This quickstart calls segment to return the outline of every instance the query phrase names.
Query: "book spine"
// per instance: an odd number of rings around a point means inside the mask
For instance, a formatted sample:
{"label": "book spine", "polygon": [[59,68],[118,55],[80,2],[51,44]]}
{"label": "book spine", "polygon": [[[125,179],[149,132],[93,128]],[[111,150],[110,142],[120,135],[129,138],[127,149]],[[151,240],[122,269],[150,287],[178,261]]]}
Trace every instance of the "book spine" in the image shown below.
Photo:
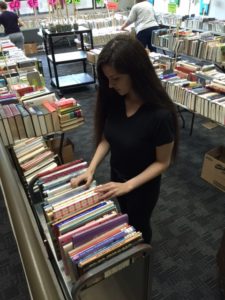
{"label": "book spine", "polygon": [[128,215],[126,214],[122,214],[124,215],[120,215],[104,223],[94,227],[88,231],[83,232],[79,233],[73,235],[72,241],[74,246],[77,247],[89,240],[94,236],[102,234],[107,231],[111,230],[115,227],[119,226],[123,224],[127,224],[128,222]]}
{"label": "book spine", "polygon": [[98,194],[94,194],[87,198],[75,203],[73,203],[66,207],[60,209],[54,212],[53,213],[53,220],[60,219],[65,216],[72,213],[73,212],[79,211],[92,205],[98,202],[99,202],[99,196]]}
{"label": "book spine", "polygon": [[55,102],[56,107],[58,108],[62,108],[71,106],[75,106],[77,103],[77,101],[73,98],[68,99],[62,98],[64,99],[60,99],[60,100]]}
{"label": "book spine", "polygon": [[81,109],[79,109],[74,111],[61,115],[60,116],[60,120],[61,122],[64,121],[70,120],[75,118],[79,118],[82,117],[82,113]]}

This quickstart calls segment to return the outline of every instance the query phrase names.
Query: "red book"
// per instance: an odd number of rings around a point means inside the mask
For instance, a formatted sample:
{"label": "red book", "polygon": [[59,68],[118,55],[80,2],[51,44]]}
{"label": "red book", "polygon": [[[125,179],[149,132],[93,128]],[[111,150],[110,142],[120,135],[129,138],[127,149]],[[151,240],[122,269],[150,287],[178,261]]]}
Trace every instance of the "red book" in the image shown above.
{"label": "red book", "polygon": [[69,167],[80,163],[83,162],[83,159],[79,159],[69,163],[61,165],[51,170],[45,172],[39,173],[39,177],[43,177],[49,175],[53,173],[53,174],[58,171],[62,170]]}
{"label": "red book", "polygon": [[25,84],[15,84],[17,85],[12,85],[12,89],[16,91],[20,97],[24,96],[27,93],[33,92],[34,90],[35,89],[31,86],[29,86]]}
{"label": "red book", "polygon": [[45,101],[41,104],[50,112],[51,112],[51,113],[56,111],[55,105],[54,104],[47,101]]}
{"label": "red book", "polygon": [[176,66],[175,69],[176,70],[180,71],[184,73],[189,74],[193,72],[194,71],[186,67],[182,66]]}
{"label": "red book", "polygon": [[53,105],[55,104],[48,101],[44,101],[42,104],[51,114],[52,121],[54,130],[56,132],[61,130],[60,125],[58,113],[55,105]]}
{"label": "red book", "polygon": [[77,105],[77,101],[73,98],[67,98],[69,99],[64,98],[60,99],[61,100],[55,102],[54,104],[57,108],[61,109],[59,108],[63,108],[75,106]]}

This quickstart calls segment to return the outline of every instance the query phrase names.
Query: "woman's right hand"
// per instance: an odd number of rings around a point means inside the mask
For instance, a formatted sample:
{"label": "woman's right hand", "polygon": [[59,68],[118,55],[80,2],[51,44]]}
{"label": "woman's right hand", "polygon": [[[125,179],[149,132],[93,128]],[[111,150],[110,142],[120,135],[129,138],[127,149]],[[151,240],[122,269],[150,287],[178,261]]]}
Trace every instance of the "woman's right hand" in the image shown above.
{"label": "woman's right hand", "polygon": [[93,174],[89,171],[87,170],[86,172],[78,176],[71,179],[70,184],[71,182],[71,187],[74,188],[75,188],[81,185],[85,185],[85,186],[87,189],[90,185],[93,179]]}

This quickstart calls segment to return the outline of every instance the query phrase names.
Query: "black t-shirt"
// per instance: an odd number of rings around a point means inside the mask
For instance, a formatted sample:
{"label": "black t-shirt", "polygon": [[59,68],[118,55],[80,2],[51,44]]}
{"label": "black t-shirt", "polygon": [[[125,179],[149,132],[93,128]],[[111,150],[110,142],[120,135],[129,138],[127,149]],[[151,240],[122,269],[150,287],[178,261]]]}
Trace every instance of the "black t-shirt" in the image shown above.
{"label": "black t-shirt", "polygon": [[104,135],[110,145],[111,155],[111,164],[112,174],[120,181],[125,181],[137,175],[145,169],[156,160],[156,147],[172,142],[174,139],[174,134],[175,130],[172,115],[171,113],[164,109],[153,109],[144,104],[139,108],[135,114],[129,117],[126,116],[126,112],[124,100],[121,100],[117,106],[116,111],[115,110],[108,115],[105,126]]}
{"label": "black t-shirt", "polygon": [[0,24],[4,26],[5,32],[6,35],[14,33],[20,32],[20,29],[18,23],[18,19],[19,17],[13,12],[8,11],[4,11],[0,16]]}

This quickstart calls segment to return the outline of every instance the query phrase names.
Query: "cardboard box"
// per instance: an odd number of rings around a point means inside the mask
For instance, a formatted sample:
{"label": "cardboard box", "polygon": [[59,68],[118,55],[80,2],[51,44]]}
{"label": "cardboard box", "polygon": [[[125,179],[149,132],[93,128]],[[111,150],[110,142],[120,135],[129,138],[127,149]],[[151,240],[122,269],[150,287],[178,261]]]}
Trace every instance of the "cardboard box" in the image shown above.
{"label": "cardboard box", "polygon": [[91,63],[96,64],[98,59],[98,57],[102,49],[103,48],[97,48],[99,49],[95,48],[97,49],[91,49],[91,50],[87,52],[87,60]]}
{"label": "cardboard box", "polygon": [[201,175],[202,178],[208,182],[222,191],[225,192],[225,148],[224,146],[220,146],[216,148],[209,151],[205,154],[202,170]]}
{"label": "cardboard box", "polygon": [[[74,145],[71,140],[67,138],[64,142],[62,152],[63,163],[66,163],[71,162],[75,160],[74,149]],[[47,141],[46,142],[48,146],[55,154],[59,154],[60,139],[51,139]]]}
{"label": "cardboard box", "polygon": [[30,43],[28,44],[24,44],[24,49],[25,55],[36,54],[38,52],[37,48],[37,44],[35,43]]}

